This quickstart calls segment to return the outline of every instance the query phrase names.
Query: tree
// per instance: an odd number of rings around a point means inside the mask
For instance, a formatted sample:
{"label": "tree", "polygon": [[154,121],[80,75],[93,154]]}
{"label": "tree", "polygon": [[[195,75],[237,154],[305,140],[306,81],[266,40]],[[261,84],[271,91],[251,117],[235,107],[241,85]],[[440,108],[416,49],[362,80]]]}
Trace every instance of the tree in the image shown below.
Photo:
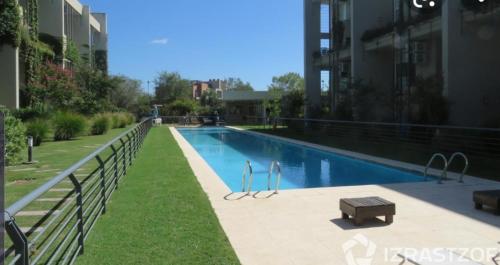
{"label": "tree", "polygon": [[300,74],[291,72],[281,76],[273,77],[272,82],[272,84],[267,88],[270,90],[279,90],[288,92],[291,91],[302,90],[303,92],[305,85],[304,79]]}
{"label": "tree", "polygon": [[284,108],[283,110],[285,117],[302,118],[304,117],[304,112],[305,94],[304,89],[298,89],[296,90],[292,90],[284,95],[282,99],[282,104]]}
{"label": "tree", "polygon": [[190,81],[182,78],[180,74],[175,72],[170,73],[168,72],[162,72],[155,81],[156,85],[155,90],[155,96],[157,101],[163,103],[171,103],[177,99],[190,99],[192,96],[192,87]]}
{"label": "tree", "polygon": [[413,123],[430,124],[436,124],[438,125],[446,123],[448,119],[448,102],[443,95],[443,79],[439,76],[425,78],[417,77],[413,91],[409,98],[409,102],[412,109],[411,114],[411,120]]}
{"label": "tree", "polygon": [[238,91],[254,91],[254,89],[249,82],[244,82],[239,78],[228,78],[227,81],[227,90]]}
{"label": "tree", "polygon": [[131,110],[139,101],[139,100],[143,95],[144,93],[141,88],[141,81],[129,78],[125,76],[116,76],[112,78],[116,84],[114,89],[110,93],[110,99],[112,104],[118,108],[127,110]]}
{"label": "tree", "polygon": [[197,108],[197,104],[194,100],[190,99],[180,98],[181,99],[177,99],[171,103],[166,106],[166,110],[168,115],[177,116],[182,116],[193,113],[196,109]]}
{"label": "tree", "polygon": [[197,111],[201,112],[197,114],[206,115],[213,115],[214,113],[223,114],[225,113],[225,108],[223,102],[218,98],[216,93],[214,91],[210,91],[208,92],[204,92],[201,97],[200,102],[201,108]]}

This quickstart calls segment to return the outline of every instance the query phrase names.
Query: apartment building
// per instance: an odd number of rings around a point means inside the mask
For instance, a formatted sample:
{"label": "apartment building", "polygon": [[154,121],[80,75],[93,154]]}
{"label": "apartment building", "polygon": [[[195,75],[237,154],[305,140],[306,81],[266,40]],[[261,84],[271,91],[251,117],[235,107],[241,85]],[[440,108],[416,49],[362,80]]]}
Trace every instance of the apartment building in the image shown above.
{"label": "apartment building", "polygon": [[305,0],[305,72],[308,109],[313,109],[321,103],[321,72],[327,72],[330,84],[329,99],[332,111],[338,106],[354,83],[359,81],[384,90],[393,97],[393,105],[389,108],[383,106],[375,108],[373,112],[378,114],[376,120],[390,120],[400,122],[413,122],[412,116],[417,110],[408,99],[419,85],[419,80],[433,79],[442,81],[442,95],[447,100],[448,124],[470,126],[486,126],[496,120],[500,120],[500,75],[496,74],[500,68],[500,51],[497,47],[500,43],[500,31],[497,27],[500,21],[500,1],[490,0],[483,3],[470,0],[436,1],[438,5],[431,9],[427,8],[420,9],[413,6],[411,0],[325,0],[319,1]]}
{"label": "apartment building", "polygon": [[[92,13],[90,7],[82,4],[77,0],[40,0],[38,3],[38,8],[37,12],[40,41],[45,42],[58,42],[62,48],[62,55],[56,58],[56,63],[61,64],[64,69],[72,66],[72,62],[65,57],[65,51],[69,42],[72,42],[78,49],[82,58],[86,58],[89,63],[103,71],[107,72],[107,57],[108,43],[107,20],[106,14],[102,13]],[[20,48],[14,48],[8,45],[0,46],[0,104],[13,109],[19,107],[19,91],[25,86],[24,73],[24,64],[20,54]],[[19,0],[20,10],[27,10],[27,1],[23,0]],[[27,17],[28,13],[23,11],[23,21],[28,21]]]}
{"label": "apartment building", "polygon": [[198,100],[200,100],[202,95],[206,92],[213,91],[217,96],[217,98],[222,99],[224,93],[227,89],[227,82],[226,80],[216,79],[211,79],[208,81],[193,81],[192,86],[193,95],[193,99]]}

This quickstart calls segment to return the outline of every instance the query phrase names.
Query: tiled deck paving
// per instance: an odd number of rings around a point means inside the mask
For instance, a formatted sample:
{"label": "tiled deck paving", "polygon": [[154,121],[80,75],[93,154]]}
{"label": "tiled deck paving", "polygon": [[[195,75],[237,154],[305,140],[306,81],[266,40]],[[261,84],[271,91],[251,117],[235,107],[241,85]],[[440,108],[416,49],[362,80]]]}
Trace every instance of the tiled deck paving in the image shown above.
{"label": "tiled deck paving", "polygon": [[[384,248],[497,248],[500,240],[500,217],[487,212],[475,210],[471,195],[474,190],[491,189],[500,189],[500,183],[466,176],[466,185],[451,181],[439,186],[436,182],[309,189],[280,191],[280,194],[266,199],[267,193],[257,194],[257,198],[245,197],[239,200],[225,200],[224,196],[230,193],[229,189],[209,166],[175,129],[170,129],[183,151],[203,188],[207,194],[224,229],[242,264],[347,264],[342,245],[360,233],[378,246],[372,264],[399,264],[386,261]],[[396,203],[396,215],[393,224],[387,226],[382,222],[373,221],[362,227],[357,227],[342,220],[339,208],[339,198],[362,196],[379,196]],[[355,257],[363,257],[365,249],[357,246],[353,251]],[[232,194],[229,199],[241,198],[241,194]],[[493,264],[490,256],[488,260],[479,260],[486,264]]]}

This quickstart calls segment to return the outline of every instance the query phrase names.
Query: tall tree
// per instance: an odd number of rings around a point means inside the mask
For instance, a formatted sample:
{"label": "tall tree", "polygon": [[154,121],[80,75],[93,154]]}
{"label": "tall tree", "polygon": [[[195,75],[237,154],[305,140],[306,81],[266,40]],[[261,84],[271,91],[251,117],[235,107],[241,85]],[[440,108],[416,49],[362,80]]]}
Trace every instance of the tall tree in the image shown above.
{"label": "tall tree", "polygon": [[188,99],[192,98],[192,88],[191,83],[189,80],[182,78],[180,74],[176,72],[161,72],[155,82],[155,94],[156,100],[160,103],[170,103],[178,99]]}
{"label": "tall tree", "polygon": [[111,94],[110,99],[113,104],[114,105],[119,108],[129,110],[133,108],[139,101],[145,93],[141,90],[141,81],[129,78],[125,76],[114,76],[113,79],[116,85],[110,93]]}
{"label": "tall tree", "polygon": [[281,76],[273,77],[272,82],[272,84],[267,88],[271,91],[272,90],[279,90],[288,92],[293,91],[304,90],[304,79],[300,74],[291,72]]}
{"label": "tall tree", "polygon": [[254,89],[249,82],[244,82],[239,78],[228,78],[227,81],[227,88],[228,90],[237,91],[254,91]]}

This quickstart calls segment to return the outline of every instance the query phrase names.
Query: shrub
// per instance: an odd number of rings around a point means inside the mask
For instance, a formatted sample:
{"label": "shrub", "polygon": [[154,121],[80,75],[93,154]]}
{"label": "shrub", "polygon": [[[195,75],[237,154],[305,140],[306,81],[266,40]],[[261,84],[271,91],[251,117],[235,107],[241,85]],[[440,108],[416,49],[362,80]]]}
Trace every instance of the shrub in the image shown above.
{"label": "shrub", "polygon": [[33,138],[33,142],[34,146],[40,146],[42,142],[46,137],[49,130],[49,126],[46,121],[45,121],[38,119],[33,121],[32,121],[27,124],[27,133],[26,131],[27,136],[32,136]]}
{"label": "shrub", "polygon": [[107,115],[100,114],[98,115],[97,115],[93,118],[91,127],[90,131],[91,135],[102,135],[106,133],[109,130],[111,126],[111,120],[109,116]]}
{"label": "shrub", "polygon": [[67,112],[60,112],[55,115],[53,119],[54,131],[54,140],[57,141],[70,140],[81,134],[85,131],[86,125],[86,121],[84,117],[78,114],[71,113]]}
{"label": "shrub", "polygon": [[6,149],[5,160],[8,165],[14,164],[20,161],[22,157],[21,155],[22,151],[26,149],[26,136],[25,138],[26,129],[24,125],[21,120],[14,117],[6,108],[0,107],[0,112],[5,113],[5,131]]}
{"label": "shrub", "polygon": [[119,124],[118,123],[118,128],[124,128],[129,124],[128,121],[129,121],[127,115],[124,113],[116,113],[116,114],[118,118]]}
{"label": "shrub", "polygon": [[127,124],[130,125],[134,123],[136,119],[134,115],[130,113],[126,112],[128,113],[125,113],[125,114],[127,118]]}
{"label": "shrub", "polygon": [[109,118],[111,122],[110,123],[112,129],[119,128],[120,124],[120,117],[115,113],[106,113],[108,114],[104,114]]}

